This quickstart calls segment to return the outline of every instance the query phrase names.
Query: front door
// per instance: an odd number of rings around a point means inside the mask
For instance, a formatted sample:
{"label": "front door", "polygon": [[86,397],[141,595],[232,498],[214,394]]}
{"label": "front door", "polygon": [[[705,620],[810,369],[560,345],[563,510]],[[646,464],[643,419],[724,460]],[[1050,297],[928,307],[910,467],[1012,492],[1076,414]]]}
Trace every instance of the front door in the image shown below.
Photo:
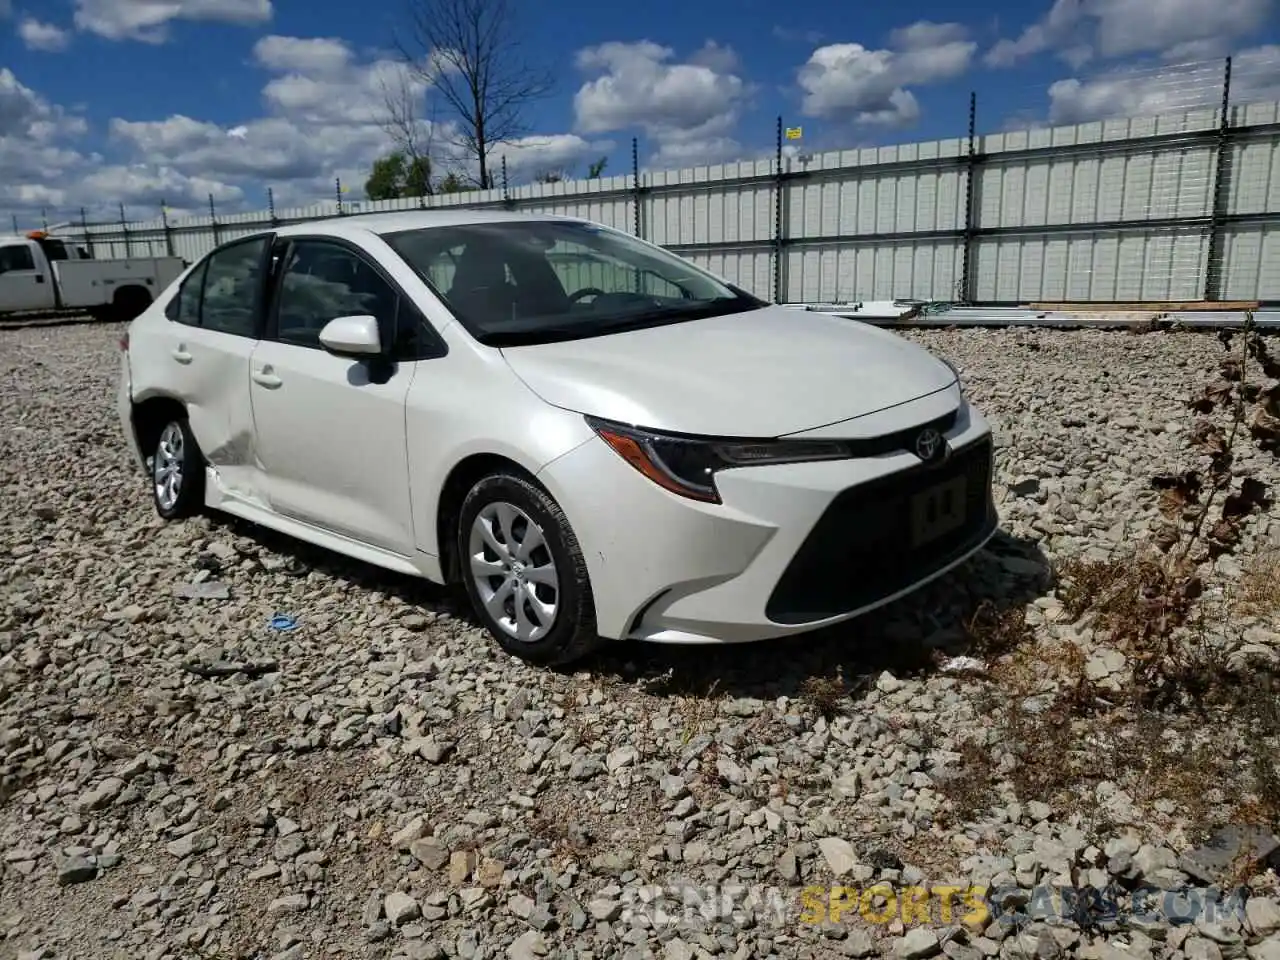
{"label": "front door", "polygon": [[285,245],[272,318],[267,335],[251,356],[250,381],[256,448],[270,507],[278,514],[401,556],[412,556],[414,547],[406,443],[405,402],[416,364],[406,363],[386,367],[331,355],[319,343],[319,332],[331,319],[351,315],[377,316],[384,345],[393,343],[400,295],[363,256],[344,244],[322,239],[297,239]]}
{"label": "front door", "polygon": [[20,312],[52,309],[56,305],[54,279],[44,270],[38,270],[30,243],[23,242],[0,245],[0,312]]}

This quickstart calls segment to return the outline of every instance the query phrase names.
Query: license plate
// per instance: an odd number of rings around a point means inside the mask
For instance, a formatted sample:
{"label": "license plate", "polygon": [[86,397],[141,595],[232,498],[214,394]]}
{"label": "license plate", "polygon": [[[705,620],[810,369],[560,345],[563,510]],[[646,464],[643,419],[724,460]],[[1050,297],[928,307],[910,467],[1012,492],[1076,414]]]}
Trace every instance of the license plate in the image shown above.
{"label": "license plate", "polygon": [[965,515],[966,478],[962,476],[931,488],[913,497],[910,504],[912,545],[917,546],[937,539],[963,526]]}

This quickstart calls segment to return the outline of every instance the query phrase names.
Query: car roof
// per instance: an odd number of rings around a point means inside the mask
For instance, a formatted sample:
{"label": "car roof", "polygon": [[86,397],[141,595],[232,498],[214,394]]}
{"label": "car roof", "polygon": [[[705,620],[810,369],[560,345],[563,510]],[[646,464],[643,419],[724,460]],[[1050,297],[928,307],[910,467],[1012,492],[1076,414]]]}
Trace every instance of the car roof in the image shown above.
{"label": "car roof", "polygon": [[325,233],[339,236],[354,231],[362,231],[379,235],[401,231],[436,227],[497,222],[581,222],[580,218],[502,210],[484,210],[459,207],[450,209],[437,209],[335,216],[282,227],[275,232],[280,236]]}

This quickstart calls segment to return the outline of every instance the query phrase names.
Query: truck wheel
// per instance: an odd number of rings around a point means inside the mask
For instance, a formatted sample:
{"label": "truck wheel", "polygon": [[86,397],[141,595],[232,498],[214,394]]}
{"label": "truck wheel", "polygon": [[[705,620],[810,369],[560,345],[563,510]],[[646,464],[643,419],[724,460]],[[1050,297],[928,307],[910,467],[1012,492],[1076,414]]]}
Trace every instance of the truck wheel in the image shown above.
{"label": "truck wheel", "polygon": [[166,520],[180,519],[195,514],[203,504],[204,468],[203,456],[185,418],[168,421],[160,432],[151,460],[152,489],[157,513]]}
{"label": "truck wheel", "polygon": [[118,289],[113,299],[112,310],[116,322],[129,322],[145,311],[152,301],[150,294],[144,288],[133,286]]}

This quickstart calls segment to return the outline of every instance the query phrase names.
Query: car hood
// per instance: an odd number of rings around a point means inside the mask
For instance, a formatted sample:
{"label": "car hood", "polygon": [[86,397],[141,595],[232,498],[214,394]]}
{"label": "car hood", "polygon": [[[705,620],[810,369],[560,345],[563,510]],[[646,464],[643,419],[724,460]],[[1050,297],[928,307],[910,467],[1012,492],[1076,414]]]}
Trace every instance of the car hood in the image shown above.
{"label": "car hood", "polygon": [[504,348],[502,354],[518,377],[547,403],[577,412],[650,429],[714,436],[766,438],[804,431],[883,410],[950,387],[957,379],[949,367],[926,350],[898,336],[858,321],[790,308],[771,306],[751,311],[578,340]]}

